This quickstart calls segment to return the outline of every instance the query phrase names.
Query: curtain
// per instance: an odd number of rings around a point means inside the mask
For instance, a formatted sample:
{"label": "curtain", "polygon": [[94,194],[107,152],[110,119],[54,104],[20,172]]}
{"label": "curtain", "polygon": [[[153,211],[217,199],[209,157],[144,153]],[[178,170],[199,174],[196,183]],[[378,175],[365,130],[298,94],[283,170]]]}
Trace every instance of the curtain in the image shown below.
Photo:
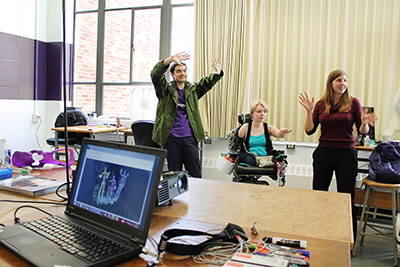
{"label": "curtain", "polygon": [[315,98],[315,102],[321,98],[325,90],[326,79],[331,70],[342,69],[347,73],[349,94],[360,100],[363,106],[374,107],[379,119],[374,128],[377,140],[389,126],[400,129],[400,120],[392,118],[394,111],[392,102],[400,88],[400,0],[246,0],[195,0],[195,58],[194,75],[197,79],[212,71],[211,63],[213,58],[220,57],[225,75],[219,84],[200,101],[202,118],[206,131],[213,137],[226,137],[226,132],[237,126],[237,114],[249,112],[250,104],[257,99],[262,99],[269,105],[269,111],[266,121],[280,128],[288,128],[294,131],[279,141],[304,142],[318,142],[319,133],[309,137],[304,132],[305,109],[298,103],[299,93],[306,92]]}

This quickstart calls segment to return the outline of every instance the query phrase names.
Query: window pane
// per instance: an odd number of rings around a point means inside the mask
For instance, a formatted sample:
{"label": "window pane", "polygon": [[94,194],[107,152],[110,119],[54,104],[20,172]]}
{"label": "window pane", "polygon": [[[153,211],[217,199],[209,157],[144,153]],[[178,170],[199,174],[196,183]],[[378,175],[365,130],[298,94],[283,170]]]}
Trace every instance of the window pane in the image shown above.
{"label": "window pane", "polygon": [[148,10],[139,10],[135,11],[134,46],[134,50],[132,80],[135,81],[150,81],[150,73],[155,64],[159,60],[160,26],[160,9],[150,9]]}
{"label": "window pane", "polygon": [[97,13],[87,13],[85,14],[76,14],[75,33],[74,56],[74,82],[94,82],[96,79],[96,72],[97,28]]}
{"label": "window pane", "polygon": [[113,85],[111,86],[104,86],[104,94],[103,115],[108,116],[129,117],[129,110],[130,106],[129,104],[130,98],[130,94],[131,86],[117,86]]}
{"label": "window pane", "polygon": [[131,7],[148,6],[157,5],[161,5],[163,4],[163,0],[106,0],[106,8],[114,8]]}
{"label": "window pane", "polygon": [[94,10],[97,10],[98,8],[98,0],[76,0],[76,11]]}
{"label": "window pane", "polygon": [[131,35],[131,10],[125,10],[123,11],[107,11],[105,15],[104,60],[104,82],[129,82],[130,51]]}
{"label": "window pane", "polygon": [[155,91],[153,86],[134,86],[131,92],[131,101],[132,105],[130,117],[134,120],[146,119],[151,120],[155,120],[158,100],[156,96]]}
{"label": "window pane", "polygon": [[73,90],[74,88],[74,94],[73,105],[76,107],[80,107],[82,111],[86,113],[90,113],[95,111],[95,89],[96,91],[95,85],[74,85]]}
{"label": "window pane", "polygon": [[[193,5],[188,7],[174,7],[172,17],[173,21],[172,22],[172,55],[183,51],[188,52],[193,59],[194,48],[193,47],[194,32],[193,34],[194,24],[194,15],[193,13],[194,9]],[[192,59],[186,61],[188,72],[188,80],[191,81],[193,80],[193,68]]]}

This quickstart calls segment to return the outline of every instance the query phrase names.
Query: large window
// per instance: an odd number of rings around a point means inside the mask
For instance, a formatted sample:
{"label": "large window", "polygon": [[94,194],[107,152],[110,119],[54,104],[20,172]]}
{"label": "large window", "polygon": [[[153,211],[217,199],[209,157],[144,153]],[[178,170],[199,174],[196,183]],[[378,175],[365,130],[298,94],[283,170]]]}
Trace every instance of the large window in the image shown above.
{"label": "large window", "polygon": [[[75,0],[74,54],[73,105],[79,107],[86,113],[96,112],[98,115],[126,117],[134,120],[143,119],[155,119],[157,100],[150,78],[150,72],[155,64],[161,59],[182,51],[193,53],[194,5],[192,0]],[[192,80],[193,65],[190,59],[187,63],[189,71],[187,79]]]}

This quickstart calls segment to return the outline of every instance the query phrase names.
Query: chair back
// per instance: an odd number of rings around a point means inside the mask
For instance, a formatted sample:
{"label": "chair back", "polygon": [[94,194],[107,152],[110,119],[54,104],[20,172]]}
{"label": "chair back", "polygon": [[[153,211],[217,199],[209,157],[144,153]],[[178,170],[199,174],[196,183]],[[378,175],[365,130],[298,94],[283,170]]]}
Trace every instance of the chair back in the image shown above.
{"label": "chair back", "polygon": [[154,125],[154,121],[148,120],[139,120],[132,123],[131,127],[134,138],[135,144],[138,145],[153,147],[159,148],[160,146],[152,140],[152,134]]}
{"label": "chair back", "polygon": [[252,118],[250,113],[246,113],[248,114],[238,114],[238,121],[240,125],[245,124],[243,123],[248,123],[252,121]]}
{"label": "chair back", "polygon": [[[67,110],[67,126],[71,126],[86,125],[89,123],[87,115],[82,111],[80,110]],[[69,139],[74,138],[79,139],[80,141],[85,137],[90,137],[90,135],[89,134],[70,132],[69,131],[68,136]],[[55,123],[55,127],[64,127],[64,112],[61,112],[57,117]],[[64,138],[64,132],[60,131],[59,132],[59,138]]]}

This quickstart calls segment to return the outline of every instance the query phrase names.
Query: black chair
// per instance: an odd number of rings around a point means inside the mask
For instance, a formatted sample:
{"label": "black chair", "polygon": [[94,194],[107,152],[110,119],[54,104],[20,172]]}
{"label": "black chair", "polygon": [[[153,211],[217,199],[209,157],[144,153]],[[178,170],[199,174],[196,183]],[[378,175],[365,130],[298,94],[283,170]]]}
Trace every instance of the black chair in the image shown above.
{"label": "black chair", "polygon": [[131,126],[132,131],[134,138],[135,144],[137,145],[153,147],[160,148],[160,146],[152,140],[152,134],[154,125],[154,121],[148,120],[138,120],[134,122],[133,122]]}
{"label": "black chair", "polygon": [[[79,110],[67,110],[67,126],[71,126],[86,125],[88,124],[88,117],[83,111]],[[90,134],[70,132],[68,132],[68,146],[80,145],[84,137],[90,138]],[[64,127],[64,112],[61,112],[57,117],[54,126],[57,127]],[[58,135],[58,145],[65,145],[65,135],[63,131],[55,131]],[[55,146],[55,137],[46,139],[46,143],[51,146]]]}
{"label": "black chair", "polygon": [[[286,181],[285,180],[285,173],[286,167],[288,163],[286,159],[285,151],[272,150],[271,153],[276,159],[276,166],[270,167],[264,167],[248,166],[240,165],[240,157],[244,152],[243,144],[244,140],[243,138],[239,138],[239,145],[238,151],[234,152],[230,152],[231,156],[236,159],[236,165],[235,165],[232,173],[234,182],[239,182],[260,184],[269,185],[268,181],[259,179],[263,176],[268,176],[273,180],[278,181],[278,186],[284,186]],[[238,121],[240,125],[250,122],[252,118],[250,114],[238,114]]]}

